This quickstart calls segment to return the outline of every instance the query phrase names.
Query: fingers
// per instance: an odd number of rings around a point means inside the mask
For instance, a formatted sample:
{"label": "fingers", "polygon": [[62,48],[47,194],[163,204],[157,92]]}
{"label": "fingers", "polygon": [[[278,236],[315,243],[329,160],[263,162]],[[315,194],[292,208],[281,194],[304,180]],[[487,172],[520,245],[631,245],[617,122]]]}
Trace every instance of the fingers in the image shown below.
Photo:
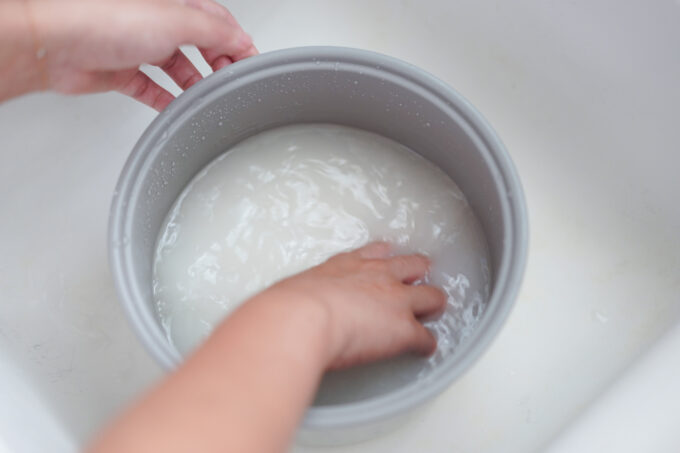
{"label": "fingers", "polygon": [[202,75],[180,49],[177,49],[171,56],[157,65],[169,75],[182,90],[185,90],[197,82],[202,79]]}
{"label": "fingers", "polygon": [[193,44],[200,48],[212,50],[218,54],[227,55],[240,55],[248,52],[253,45],[252,40],[240,27],[234,26],[226,19],[220,16],[208,13],[202,10],[192,9],[187,9],[184,13],[184,17],[182,18],[183,26],[180,32],[180,43]]}
{"label": "fingers", "polygon": [[214,72],[235,62],[258,54],[258,51],[253,44],[248,50],[240,54],[228,56],[221,54],[209,49],[199,49],[202,55]]}
{"label": "fingers", "polygon": [[[256,54],[258,51],[253,52],[254,47],[250,36],[244,31],[240,25],[231,14],[227,8],[211,0],[180,0],[181,2],[190,7],[208,15],[220,23],[220,30],[213,30],[214,33],[223,34],[223,42],[217,42],[213,41],[213,45],[203,44],[197,41],[192,43],[196,45],[203,51],[209,51],[216,52],[216,55],[223,55],[230,58],[234,61]],[[215,60],[214,57],[209,60]]]}
{"label": "fingers", "polygon": [[128,80],[123,81],[117,91],[125,95],[127,95],[161,112],[175,97],[151,80],[147,75],[140,71],[136,71]]}
{"label": "fingers", "polygon": [[[186,14],[183,20],[181,42],[193,44],[197,46],[212,69],[216,71],[236,61],[257,53],[250,36],[245,33],[226,8],[209,0],[184,0],[185,4],[196,10]],[[182,90],[187,89],[202,79],[202,75],[181,50],[177,48],[172,55],[158,65],[163,70],[173,79]],[[173,99],[172,95],[149,80],[145,80],[141,75],[138,80],[133,81],[133,87],[128,88],[128,92],[132,91],[136,84],[141,86],[136,92],[140,93],[135,98],[160,111]],[[154,92],[158,89],[164,91],[163,95],[157,92],[158,98],[152,99]]]}
{"label": "fingers", "polygon": [[220,17],[227,21],[230,26],[241,28],[240,24],[236,20],[227,8],[220,4],[212,0],[180,0],[186,5]]}
{"label": "fingers", "polygon": [[216,71],[233,63],[233,61],[230,57],[209,49],[199,49],[203,57],[211,68]]}
{"label": "fingers", "polygon": [[441,314],[446,306],[447,298],[443,291],[435,287],[427,285],[410,286],[408,290],[409,304],[414,315],[419,318],[425,318]]}
{"label": "fingers", "polygon": [[369,260],[372,259],[384,259],[388,258],[391,250],[391,244],[384,242],[374,242],[366,245],[356,250],[356,252],[361,258]]}
{"label": "fingers", "polygon": [[430,260],[426,257],[419,254],[390,257],[392,246],[386,242],[373,242],[355,251],[360,258],[367,260],[386,260],[387,269],[391,275],[403,283],[410,284],[416,281],[424,278],[429,270]]}
{"label": "fingers", "polygon": [[254,56],[259,54],[259,52],[255,46],[251,45],[247,50],[241,53],[235,54],[231,57],[233,61],[239,61],[249,57]]}
{"label": "fingers", "polygon": [[[214,71],[216,71],[236,61],[239,61],[248,57],[256,55],[259,53],[256,46],[252,45],[247,49],[241,53],[227,55],[219,53],[211,49],[200,48],[200,51],[205,59]],[[221,17],[229,23],[231,27],[236,27],[242,30],[242,28],[227,8],[211,0],[184,0],[187,5]]]}
{"label": "fingers", "polygon": [[427,356],[431,355],[436,350],[437,344],[436,339],[432,333],[421,323],[414,319],[410,325],[411,332],[410,335],[410,350],[418,354],[421,354]]}
{"label": "fingers", "polygon": [[[181,43],[193,44],[198,47],[202,55],[213,71],[217,71],[235,62],[257,54],[258,53],[249,35],[245,33],[240,25],[225,7],[211,0],[173,0],[181,5],[189,7],[182,19],[182,32]],[[200,80],[202,76],[187,57],[178,49],[166,61],[159,65],[178,85],[181,89],[185,90]]]}
{"label": "fingers", "polygon": [[393,276],[404,283],[410,284],[425,277],[429,269],[430,263],[429,259],[422,255],[416,255],[405,255],[393,257],[388,260],[389,269]]}
{"label": "fingers", "polygon": [[[242,52],[231,54],[220,54],[211,49],[201,48],[200,50],[206,60],[213,70],[216,71],[236,61],[239,61],[248,57],[256,55],[259,53],[256,46],[252,45]],[[236,20],[227,8],[220,4],[211,0],[183,0],[186,5],[206,12],[222,18],[231,26],[239,29],[243,31],[242,27]]]}

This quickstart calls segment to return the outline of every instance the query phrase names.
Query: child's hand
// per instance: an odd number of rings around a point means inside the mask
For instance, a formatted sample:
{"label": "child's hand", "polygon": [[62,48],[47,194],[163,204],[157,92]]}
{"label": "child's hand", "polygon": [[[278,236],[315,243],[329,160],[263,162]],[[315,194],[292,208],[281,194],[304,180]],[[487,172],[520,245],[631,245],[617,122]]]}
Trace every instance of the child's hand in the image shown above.
{"label": "child's hand", "polygon": [[352,252],[338,255],[324,263],[274,285],[242,305],[221,324],[198,350],[171,376],[101,435],[90,451],[97,453],[163,451],[284,451],[315,392],[325,370],[349,366],[391,356],[408,351],[429,354],[435,350],[435,339],[417,319],[437,314],[445,307],[445,295],[432,286],[410,284],[425,277],[430,261],[419,255],[389,257],[389,244],[374,243]]}
{"label": "child's hand", "polygon": [[327,368],[341,368],[392,356],[409,351],[430,355],[436,348],[435,338],[417,319],[442,313],[446,303],[446,297],[442,291],[432,286],[411,284],[425,277],[430,264],[428,259],[420,255],[414,255],[390,257],[390,245],[385,243],[373,243],[355,251],[338,255],[322,264],[274,285],[268,292],[281,295],[287,299],[305,300],[324,307],[328,315],[328,343]]}

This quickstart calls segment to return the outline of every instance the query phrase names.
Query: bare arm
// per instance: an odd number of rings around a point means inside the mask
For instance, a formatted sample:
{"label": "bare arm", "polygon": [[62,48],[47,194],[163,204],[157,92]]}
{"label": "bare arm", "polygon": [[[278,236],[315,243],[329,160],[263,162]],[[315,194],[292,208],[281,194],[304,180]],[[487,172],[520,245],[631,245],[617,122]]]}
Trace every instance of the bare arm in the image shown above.
{"label": "bare arm", "polygon": [[378,242],[351,253],[342,254],[315,268],[281,282],[247,302],[218,327],[206,343],[178,370],[103,433],[91,449],[91,453],[163,451],[167,453],[193,451],[210,452],[280,452],[286,450],[296,427],[313,396],[325,369],[345,367],[394,355],[408,350],[429,355],[436,346],[434,338],[417,318],[436,314],[444,308],[445,296],[436,288],[409,284],[425,276],[429,263],[425,258],[418,256],[388,258],[389,246]]}
{"label": "bare arm", "polygon": [[[338,255],[320,266],[281,282],[247,302],[215,330],[214,334],[184,365],[107,429],[90,448],[92,452],[261,452],[284,451],[325,370],[361,363],[411,350],[425,354],[434,351],[435,340],[417,319],[441,311],[445,300],[442,292],[429,286],[411,286],[427,272],[428,260],[418,256],[389,258],[386,244],[373,244],[355,252]],[[41,89],[72,93],[117,90],[161,111],[173,97],[138,70],[140,62],[154,63],[164,69],[183,89],[200,80],[200,74],[178,49],[180,44],[196,44],[214,70],[258,52],[250,40],[226,9],[210,0],[27,0],[0,2],[0,101]]]}

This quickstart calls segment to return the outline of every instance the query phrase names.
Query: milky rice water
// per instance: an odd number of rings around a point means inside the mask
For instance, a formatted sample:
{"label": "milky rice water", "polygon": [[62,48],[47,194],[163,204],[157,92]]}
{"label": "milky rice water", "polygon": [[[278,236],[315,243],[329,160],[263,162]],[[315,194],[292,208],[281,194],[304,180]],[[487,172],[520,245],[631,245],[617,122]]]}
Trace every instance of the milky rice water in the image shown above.
{"label": "milky rice water", "polygon": [[374,240],[390,241],[400,253],[422,253],[433,260],[429,281],[443,288],[448,296],[448,305],[442,318],[426,323],[438,339],[437,352],[430,358],[405,356],[326,375],[315,404],[333,404],[359,400],[368,395],[382,394],[408,381],[425,378],[434,365],[444,359],[469,335],[482,315],[489,293],[490,277],[487,246],[478,221],[459,188],[446,174],[411,150],[387,138],[361,130],[329,124],[301,124],[271,129],[241,142],[210,163],[187,186],[172,207],[160,231],[155,255],[153,289],[157,311],[168,338],[182,354],[188,354],[208,336],[216,324],[238,305],[276,281],[320,263],[338,252],[354,249]]}

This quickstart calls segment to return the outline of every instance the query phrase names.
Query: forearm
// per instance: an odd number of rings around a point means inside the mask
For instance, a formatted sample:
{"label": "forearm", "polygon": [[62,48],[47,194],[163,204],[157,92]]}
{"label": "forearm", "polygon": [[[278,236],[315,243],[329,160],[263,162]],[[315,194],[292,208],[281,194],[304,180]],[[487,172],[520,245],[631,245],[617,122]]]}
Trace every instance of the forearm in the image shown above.
{"label": "forearm", "polygon": [[313,396],[327,361],[327,318],[321,307],[265,292],[243,306],[227,319],[201,348],[173,375],[103,435],[92,451],[98,453],[119,451],[134,452],[158,451],[169,452],[199,451],[204,452],[277,452],[285,450],[297,425]]}
{"label": "forearm", "polygon": [[407,351],[431,354],[437,346],[434,337],[415,317],[429,317],[442,312],[446,305],[445,293],[434,287],[404,283],[424,279],[431,262],[425,257],[417,255],[390,257],[390,246],[385,243],[373,243],[352,252],[339,254],[318,266],[282,281],[247,302],[227,319],[183,366],[103,434],[92,448],[90,453],[139,452],[248,452],[267,453],[284,451],[316,390],[324,370],[349,366],[393,356]]}
{"label": "forearm", "polygon": [[0,1],[0,102],[13,97],[44,88],[40,66],[38,38],[38,32],[34,27],[30,13],[30,5],[24,0],[6,1]]}

